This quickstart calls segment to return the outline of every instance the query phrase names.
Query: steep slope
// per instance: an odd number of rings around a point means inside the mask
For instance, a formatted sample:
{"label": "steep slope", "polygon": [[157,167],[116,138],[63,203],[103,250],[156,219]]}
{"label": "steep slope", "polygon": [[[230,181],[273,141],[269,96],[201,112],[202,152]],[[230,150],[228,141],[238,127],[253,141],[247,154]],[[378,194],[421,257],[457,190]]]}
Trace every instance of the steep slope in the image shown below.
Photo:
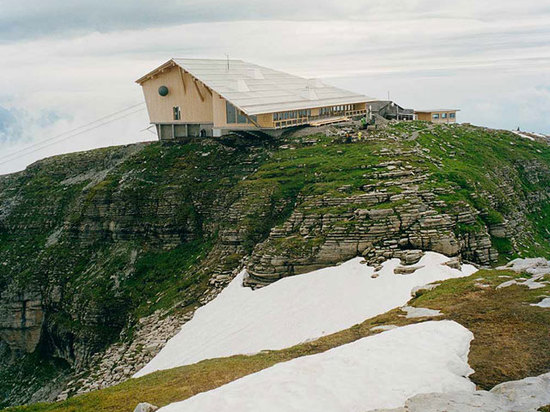
{"label": "steep slope", "polygon": [[321,269],[307,274],[283,279],[268,287],[253,291],[241,285],[246,271],[241,272],[216,299],[198,310],[192,320],[183,326],[182,330],[166,344],[159,354],[134,376],[139,377],[158,370],[191,364],[207,359],[225,357],[238,354],[251,354],[266,350],[282,349],[346,329],[365,320],[403,305],[409,300],[413,289],[433,282],[455,277],[468,276],[475,272],[476,268],[470,265],[454,268],[453,260],[433,252],[427,252],[415,266],[408,266],[405,275],[399,271],[403,269],[397,258],[386,261],[378,271],[362,262],[362,258],[355,258],[338,266]]}
{"label": "steep slope", "polygon": [[0,391],[3,405],[39,400],[107,386],[128,378],[145,364],[192,314],[196,308],[212,299],[246,264],[250,275],[246,283],[256,286],[362,255],[375,265],[394,256],[410,263],[419,258],[418,249],[437,251],[487,265],[502,257],[547,255],[549,250],[550,202],[550,151],[547,145],[508,133],[466,126],[433,126],[421,123],[401,124],[367,134],[367,140],[357,141],[336,135],[291,136],[279,141],[206,140],[170,145],[160,143],[112,148],[42,160],[21,173],[0,177]]}
{"label": "steep slope", "polygon": [[[1,391],[8,399],[29,400],[37,389],[33,360],[22,370],[29,353],[44,354],[46,359],[62,359],[64,368],[84,373],[97,354],[116,341],[132,342],[141,325],[147,328],[156,323],[162,324],[164,313],[173,309],[182,316],[209,299],[208,293],[218,286],[209,283],[211,273],[228,277],[240,259],[234,257],[233,224],[241,218],[240,211],[247,208],[233,205],[240,194],[233,191],[240,180],[252,171],[261,158],[254,145],[242,149],[212,143],[175,146],[139,145],[58,157],[38,163],[20,174],[2,178],[0,236],[0,281],[2,296],[0,303],[0,330],[5,360],[13,366],[2,368]],[[139,363],[140,355],[146,358],[164,341],[153,342],[142,339],[137,346],[116,348],[119,355],[129,352],[125,362]],[[48,362],[44,381],[50,381],[57,375]],[[172,333],[174,325],[169,322],[157,334]],[[263,204],[254,210],[261,214]],[[65,378],[67,372],[61,371],[60,378]]]}

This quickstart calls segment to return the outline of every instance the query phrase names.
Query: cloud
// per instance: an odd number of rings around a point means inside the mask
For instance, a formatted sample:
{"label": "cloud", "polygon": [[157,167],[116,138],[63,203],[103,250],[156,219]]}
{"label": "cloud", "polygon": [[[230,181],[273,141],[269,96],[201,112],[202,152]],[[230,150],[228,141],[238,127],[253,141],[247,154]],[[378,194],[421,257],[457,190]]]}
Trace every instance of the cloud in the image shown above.
{"label": "cloud", "polygon": [[154,2],[143,0],[121,0],[99,3],[95,0],[81,0],[74,2],[59,0],[28,0],[24,2],[17,0],[3,0],[0,18],[0,42],[15,42],[47,36],[83,35],[92,32],[106,33],[123,30],[141,30],[149,28],[165,28],[170,26],[193,23],[275,20],[298,21],[316,21],[335,20],[358,21],[392,21],[433,18],[491,21],[522,19],[526,16],[549,16],[550,6],[539,0],[524,0],[520,2],[508,0],[458,0],[451,2],[442,2],[438,0],[395,0],[390,2],[383,0],[351,0],[343,1],[329,0],[320,2],[316,0],[265,0],[261,1],[241,0],[171,0]]}
{"label": "cloud", "polygon": [[20,137],[22,132],[18,122],[12,111],[7,109],[0,106],[0,143],[4,143],[11,139],[16,139]]}
{"label": "cloud", "polygon": [[[36,2],[30,1],[2,9],[0,20],[0,106],[18,119],[17,113],[24,113],[25,125],[0,144],[0,153],[17,148],[20,142],[35,142],[67,131],[110,113],[143,101],[141,90],[133,81],[171,57],[224,58],[225,54],[303,76],[324,78],[327,82],[375,97],[386,97],[388,90],[398,102],[410,107],[449,106],[461,108],[459,120],[496,127],[517,127],[550,134],[549,106],[550,74],[550,14],[541,1],[525,0],[521,3],[497,0],[444,2],[425,0],[322,2],[280,0],[257,3],[233,0],[225,2],[200,1],[146,3],[121,0],[99,6],[87,0],[75,2],[67,8],[60,1]],[[139,112],[119,121],[80,135],[7,164],[0,162],[0,173],[17,170],[34,160],[47,155],[154,138],[151,133],[141,131],[149,125],[146,113]],[[18,36],[6,35],[8,29],[1,21],[11,15],[14,29],[21,31]],[[155,15],[173,14],[161,22]]]}

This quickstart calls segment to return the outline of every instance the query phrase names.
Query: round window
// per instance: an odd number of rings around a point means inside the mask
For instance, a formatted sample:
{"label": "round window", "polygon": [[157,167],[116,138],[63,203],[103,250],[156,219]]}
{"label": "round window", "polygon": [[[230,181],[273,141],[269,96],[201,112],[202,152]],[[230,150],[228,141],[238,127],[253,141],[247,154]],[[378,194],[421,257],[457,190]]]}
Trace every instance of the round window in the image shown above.
{"label": "round window", "polygon": [[158,90],[159,95],[165,97],[163,96],[167,96],[169,92],[169,89],[165,86],[160,86]]}

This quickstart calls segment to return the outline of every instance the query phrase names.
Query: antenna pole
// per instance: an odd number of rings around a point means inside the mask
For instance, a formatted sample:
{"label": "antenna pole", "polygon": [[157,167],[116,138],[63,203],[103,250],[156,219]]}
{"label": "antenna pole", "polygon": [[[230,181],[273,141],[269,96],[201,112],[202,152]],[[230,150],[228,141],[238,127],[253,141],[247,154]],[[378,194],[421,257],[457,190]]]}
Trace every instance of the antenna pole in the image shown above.
{"label": "antenna pole", "polygon": [[225,54],[227,61],[227,71],[229,71],[230,62],[229,61],[229,54],[227,53]]}

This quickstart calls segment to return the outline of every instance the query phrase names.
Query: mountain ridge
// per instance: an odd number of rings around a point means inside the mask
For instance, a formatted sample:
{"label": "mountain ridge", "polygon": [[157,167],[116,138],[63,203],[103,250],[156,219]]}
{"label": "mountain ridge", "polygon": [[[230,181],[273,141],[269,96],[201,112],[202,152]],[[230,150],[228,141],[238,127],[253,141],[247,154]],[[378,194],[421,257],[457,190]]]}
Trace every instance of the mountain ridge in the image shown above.
{"label": "mountain ridge", "polygon": [[245,283],[259,288],[280,278],[328,266],[358,255],[376,265],[393,256],[413,264],[420,250],[433,250],[487,266],[517,256],[547,256],[550,214],[550,149],[543,141],[531,141],[510,133],[466,125],[438,126],[418,122],[393,124],[367,134],[360,140],[353,125],[324,129],[325,133],[288,135],[279,140],[195,140],[182,144],[139,144],[60,156],[35,163],[23,172],[0,177],[0,297],[1,375],[29,376],[19,381],[6,379],[0,389],[6,405],[70,395],[119,383],[148,361],[193,313],[195,309],[214,298],[245,264],[251,274]]}

